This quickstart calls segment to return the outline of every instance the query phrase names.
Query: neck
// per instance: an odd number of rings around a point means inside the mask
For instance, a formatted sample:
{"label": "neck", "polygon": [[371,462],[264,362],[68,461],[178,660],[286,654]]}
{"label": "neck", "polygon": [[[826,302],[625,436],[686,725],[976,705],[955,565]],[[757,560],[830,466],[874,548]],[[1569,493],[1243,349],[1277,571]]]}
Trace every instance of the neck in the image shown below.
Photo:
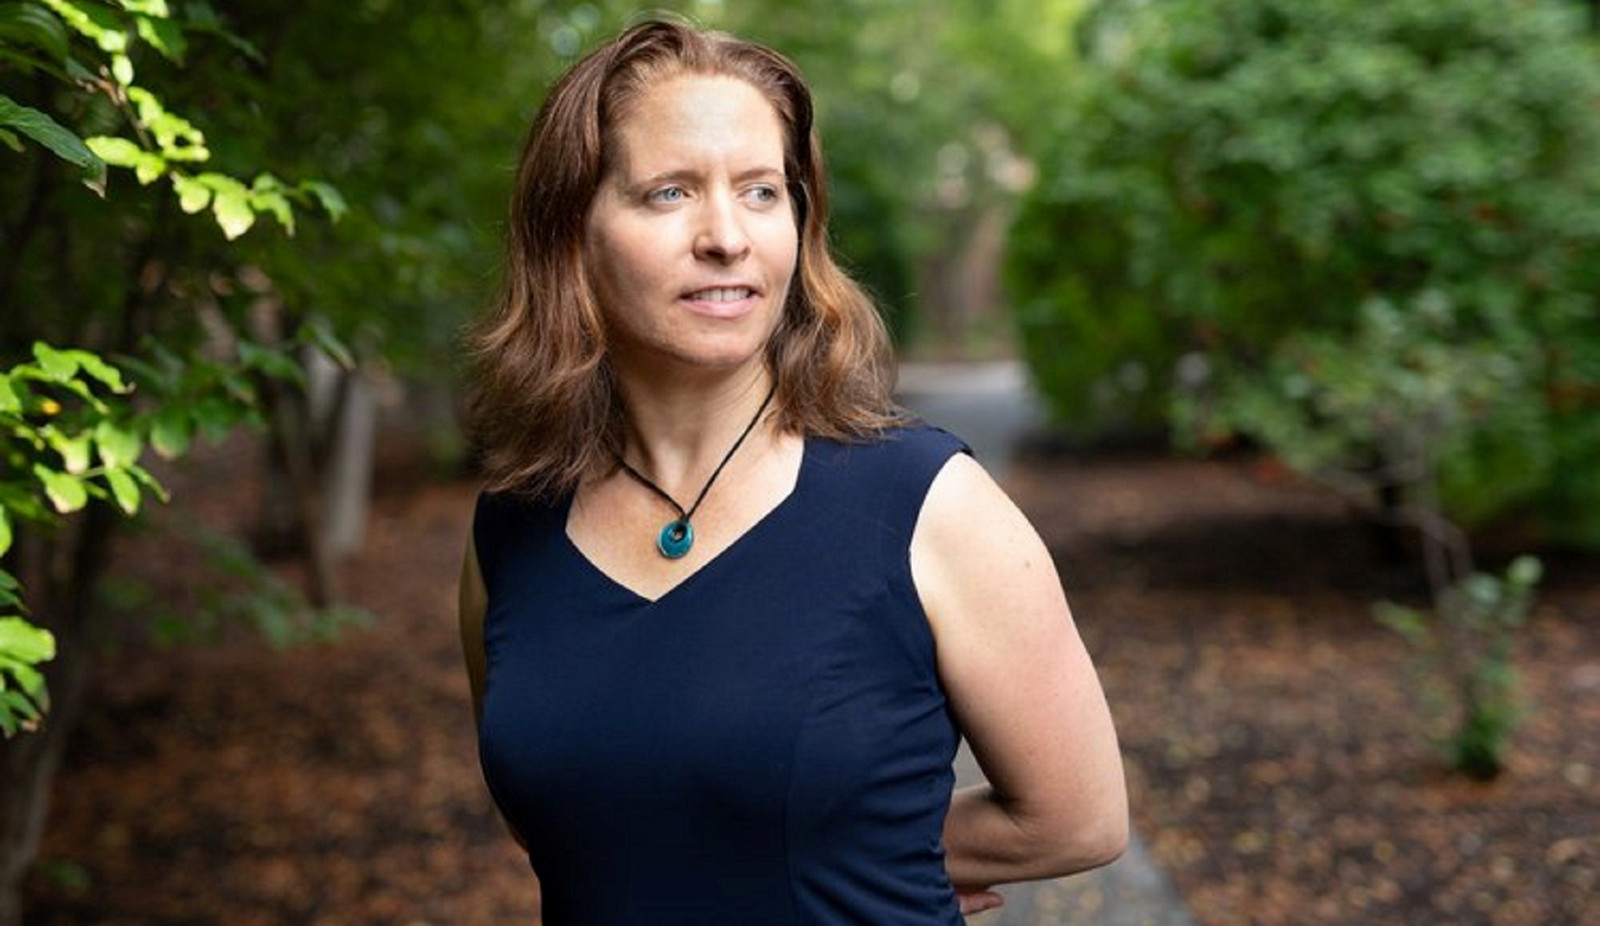
{"label": "neck", "polygon": [[[771,387],[771,379],[763,365],[756,365],[733,375],[699,380],[681,378],[654,379],[617,373],[627,425],[624,458],[673,495],[696,492],[709,473],[717,466],[754,417]],[[753,455],[769,434],[766,426],[758,422],[739,453]],[[770,404],[764,416],[772,414]]]}

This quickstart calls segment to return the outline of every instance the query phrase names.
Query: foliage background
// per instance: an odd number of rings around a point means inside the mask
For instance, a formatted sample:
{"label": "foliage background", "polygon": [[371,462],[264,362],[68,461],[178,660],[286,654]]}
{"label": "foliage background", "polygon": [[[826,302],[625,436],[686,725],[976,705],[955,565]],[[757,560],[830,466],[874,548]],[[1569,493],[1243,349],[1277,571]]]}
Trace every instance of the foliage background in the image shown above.
{"label": "foliage background", "polygon": [[[880,298],[907,352],[959,356],[1012,348],[1007,311],[1016,315],[1022,352],[1063,427],[1088,438],[1118,428],[1155,428],[1199,449],[1255,441],[1300,466],[1372,474],[1394,464],[1393,441],[1426,431],[1446,511],[1471,525],[1515,525],[1541,540],[1600,545],[1600,74],[1594,44],[1597,5],[1566,0],[1226,0],[938,0],[673,0],[656,6],[769,42],[793,56],[814,81],[833,183],[835,243]],[[128,76],[205,137],[205,168],[176,154],[152,177],[136,178],[142,154],[112,146],[103,197],[77,167],[24,140],[0,150],[0,370],[43,364],[35,342],[92,350],[125,366],[140,389],[72,407],[90,433],[112,421],[104,447],[187,444],[189,437],[255,420],[322,451],[293,421],[304,412],[302,349],[310,342],[405,384],[406,413],[432,421],[450,455],[457,333],[494,290],[504,200],[522,133],[549,82],[585,49],[640,14],[620,0],[360,0],[335,4],[174,0],[0,0],[0,95],[50,115],[80,137],[109,136],[149,149],[186,146],[141,136],[156,120],[102,90]],[[91,590],[105,560],[112,505],[91,503],[53,530],[14,491],[4,499],[7,571],[49,544],[77,544],[82,581],[27,586],[34,621],[59,628],[66,611],[104,612]],[[105,474],[70,473],[85,446],[65,430],[6,457],[0,482],[27,484],[34,465],[73,476],[126,513],[138,507]],[[39,66],[32,25],[75,9],[128,24],[125,49],[62,31],[83,72]],[[256,197],[224,214],[188,215],[181,170],[235,178]],[[40,386],[3,424],[37,438],[54,386]],[[92,625],[50,667],[99,645]],[[982,284],[1004,248],[1007,292]],[[1398,410],[1431,409],[1426,429]]]}
{"label": "foliage background", "polygon": [[1069,104],[1034,149],[1043,179],[1028,195],[1011,240],[1009,275],[1031,365],[1062,420],[1089,431],[1115,424],[1173,424],[1188,442],[1215,445],[1241,434],[1311,464],[1373,469],[1381,463],[1373,419],[1306,400],[1322,370],[1316,341],[1354,338],[1366,303],[1381,298],[1412,314],[1445,304],[1451,319],[1416,341],[1418,351],[1463,350],[1487,355],[1481,364],[1430,365],[1407,353],[1370,377],[1369,387],[1403,407],[1410,388],[1463,397],[1484,387],[1483,364],[1495,371],[1493,393],[1457,407],[1463,418],[1437,451],[1445,510],[1471,524],[1532,520],[1544,537],[1591,546],[1600,542],[1600,133],[1600,68],[1583,6],[1571,3],[1403,1],[1376,6],[1352,0],[1102,3],[1079,32],[1087,57]]}

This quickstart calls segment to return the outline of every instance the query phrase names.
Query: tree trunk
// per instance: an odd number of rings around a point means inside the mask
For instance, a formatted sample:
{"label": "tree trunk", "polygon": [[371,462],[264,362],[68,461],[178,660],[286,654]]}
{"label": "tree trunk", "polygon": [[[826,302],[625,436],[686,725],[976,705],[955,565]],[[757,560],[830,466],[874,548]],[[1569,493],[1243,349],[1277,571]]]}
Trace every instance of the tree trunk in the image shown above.
{"label": "tree trunk", "polygon": [[261,394],[269,414],[273,462],[286,477],[295,523],[295,533],[307,562],[307,596],[312,605],[319,608],[329,607],[338,600],[336,568],[333,555],[323,525],[323,496],[310,434],[311,425],[305,404],[291,386],[268,381]]}
{"label": "tree trunk", "polygon": [[88,640],[94,590],[107,564],[112,529],[118,521],[107,505],[96,504],[46,537],[32,531],[18,536],[16,573],[30,593],[34,621],[50,630],[56,637],[57,657],[44,666],[51,702],[42,729],[0,742],[0,926],[15,926],[22,921],[22,885],[37,853],[47,814],[53,780],[61,762],[72,727],[82,708],[89,675],[91,647]]}

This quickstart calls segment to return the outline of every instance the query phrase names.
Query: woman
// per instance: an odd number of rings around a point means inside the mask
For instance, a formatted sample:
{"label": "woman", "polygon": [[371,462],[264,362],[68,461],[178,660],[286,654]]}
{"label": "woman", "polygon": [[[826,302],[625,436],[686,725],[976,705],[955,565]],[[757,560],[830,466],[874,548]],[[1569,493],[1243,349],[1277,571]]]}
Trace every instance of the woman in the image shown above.
{"label": "woman", "polygon": [[[1126,797],[1112,722],[1045,548],[1017,510],[952,436],[905,420],[890,404],[887,338],[870,302],[833,262],[826,246],[826,194],[808,87],[787,59],[756,45],[669,21],[636,26],[577,64],[552,90],[527,139],[512,207],[504,298],[475,341],[481,381],[473,416],[490,483],[477,508],[461,584],[461,625],[487,783],[540,879],[547,923],[960,923],[960,914],[999,904],[991,885],[1080,871],[1115,859],[1126,842]],[[966,735],[991,784],[950,794],[958,733]]]}

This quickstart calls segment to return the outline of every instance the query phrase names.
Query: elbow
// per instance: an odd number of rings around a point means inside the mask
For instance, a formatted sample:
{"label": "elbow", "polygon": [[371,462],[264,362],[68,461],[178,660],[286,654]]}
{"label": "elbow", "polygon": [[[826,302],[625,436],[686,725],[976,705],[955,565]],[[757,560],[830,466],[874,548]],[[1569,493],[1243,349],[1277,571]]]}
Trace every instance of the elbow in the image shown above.
{"label": "elbow", "polygon": [[1081,821],[1075,826],[1062,832],[1047,846],[1041,846],[1040,857],[1049,868],[1048,877],[1060,877],[1102,867],[1115,861],[1125,853],[1129,839],[1129,827],[1126,813],[1116,814],[1107,813],[1091,821]]}
{"label": "elbow", "polygon": [[1080,852],[1086,864],[1080,870],[1101,867],[1110,864],[1120,858],[1126,851],[1129,840],[1129,825],[1126,813],[1108,817],[1095,830],[1092,834],[1086,834]]}
{"label": "elbow", "polygon": [[1058,825],[1050,828],[1051,836],[1043,839],[1036,849],[1049,870],[1046,877],[1060,877],[1112,864],[1125,853],[1130,839],[1129,817],[1126,801],[1107,799],[1096,812],[1087,814],[1079,813],[1069,820],[1058,821]]}

